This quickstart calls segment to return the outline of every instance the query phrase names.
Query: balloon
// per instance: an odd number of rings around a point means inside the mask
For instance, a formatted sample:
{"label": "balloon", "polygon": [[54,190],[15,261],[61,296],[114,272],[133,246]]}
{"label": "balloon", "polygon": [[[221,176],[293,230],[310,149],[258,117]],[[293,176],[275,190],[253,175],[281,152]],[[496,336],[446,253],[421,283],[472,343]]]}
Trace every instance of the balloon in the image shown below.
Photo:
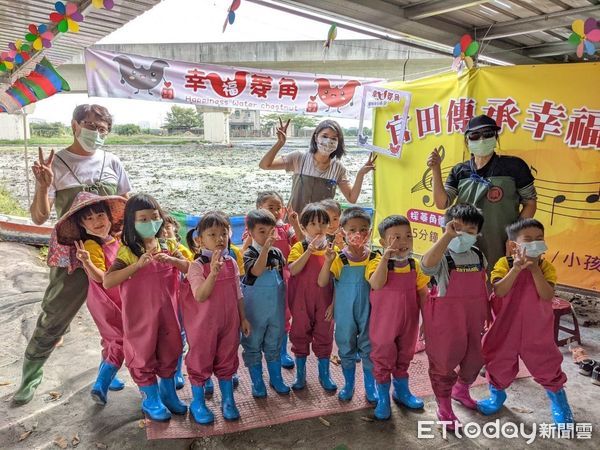
{"label": "balloon", "polygon": [[472,41],[472,37],[468,34],[466,34],[462,36],[460,40],[461,50],[464,53],[468,47],[471,43]]}
{"label": "balloon", "polygon": [[588,18],[584,23],[584,32],[586,35],[591,31],[597,28],[598,25],[596,19],[594,18]]}
{"label": "balloon", "polygon": [[232,10],[231,10],[228,15],[228,20],[229,24],[233,24],[235,20],[235,12]]}
{"label": "balloon", "polygon": [[576,33],[581,36],[584,36],[584,24],[583,20],[577,19],[579,20],[575,20],[572,24],[572,30]]}
{"label": "balloon", "polygon": [[586,40],[584,42],[585,51],[588,55],[592,55],[595,53],[596,49],[593,43]]}
{"label": "balloon", "polygon": [[241,1],[242,0],[234,0],[231,5],[230,7],[230,11],[234,11],[238,9],[240,5]]}
{"label": "balloon", "polygon": [[479,43],[475,41],[473,41],[468,47],[465,52],[465,55],[470,56],[472,56],[476,54],[479,48]]}
{"label": "balloon", "polygon": [[457,43],[454,48],[453,51],[453,57],[459,57],[461,53],[461,44],[459,43]]}
{"label": "balloon", "polygon": [[66,11],[65,6],[62,2],[59,1],[55,3],[55,9],[59,14],[64,15]]}
{"label": "balloon", "polygon": [[568,41],[569,43],[573,45],[578,45],[581,41],[581,37],[576,33],[574,32],[569,36]]}
{"label": "balloon", "polygon": [[600,29],[595,29],[586,34],[586,40],[593,42],[600,42]]}

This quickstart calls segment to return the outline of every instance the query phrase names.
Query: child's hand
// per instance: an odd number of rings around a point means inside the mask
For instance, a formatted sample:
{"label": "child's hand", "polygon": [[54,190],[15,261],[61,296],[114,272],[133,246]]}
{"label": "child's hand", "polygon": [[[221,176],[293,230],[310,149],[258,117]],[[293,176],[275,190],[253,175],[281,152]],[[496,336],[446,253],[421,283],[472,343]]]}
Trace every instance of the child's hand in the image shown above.
{"label": "child's hand", "polygon": [[444,233],[453,238],[458,236],[459,234],[457,230],[456,229],[454,220],[452,220],[445,224],[445,231]]}
{"label": "child's hand", "polygon": [[325,314],[325,321],[330,321],[333,319],[333,315],[334,305],[332,304],[327,307]]}
{"label": "child's hand", "polygon": [[389,260],[390,258],[398,253],[398,249],[394,249],[394,245],[397,238],[395,237],[394,237],[388,247],[385,248],[384,253],[382,257],[382,259]]}
{"label": "child's hand", "polygon": [[436,168],[441,166],[442,159],[441,158],[439,151],[440,150],[436,147],[430,154],[427,160],[427,166],[431,168]]}
{"label": "child's hand", "polygon": [[335,235],[335,237],[333,243],[340,249],[342,249],[345,245],[344,236],[342,231],[340,229]]}
{"label": "child's hand", "polygon": [[297,212],[293,210],[294,209],[290,206],[291,207],[286,208],[287,212],[288,220],[290,224],[298,224],[299,218],[299,216]]}
{"label": "child's hand", "polygon": [[286,133],[291,119],[288,119],[284,126],[283,122],[280,117],[279,120],[280,126],[276,129],[277,135],[277,143],[281,145],[282,146],[286,143],[287,137]]}
{"label": "child's hand", "polygon": [[248,320],[244,318],[241,322],[240,325],[240,329],[242,333],[245,337],[248,337],[250,335],[251,331],[251,326]]}
{"label": "child's hand", "polygon": [[516,249],[516,250],[513,256],[513,268],[518,272],[528,268],[533,265],[533,261],[527,258],[526,251],[525,247],[520,247]]}
{"label": "child's hand", "polygon": [[177,258],[175,258],[171,256],[166,253],[157,253],[154,257],[155,260],[161,263],[167,264],[171,264],[172,265],[174,261]]}
{"label": "child's hand", "polygon": [[266,250],[269,250],[273,245],[276,240],[276,233],[275,228],[273,228],[265,242],[263,246]]}
{"label": "child's hand", "polygon": [[336,252],[333,248],[334,244],[330,243],[327,247],[325,251],[325,259],[326,263],[331,264],[334,260],[336,256]]}
{"label": "child's hand", "polygon": [[425,340],[424,329],[424,324],[421,324],[419,328],[419,332],[418,339],[419,341],[423,341]]}
{"label": "child's hand", "polygon": [[211,274],[218,275],[224,263],[223,258],[221,252],[215,250],[212,255],[211,262],[210,261]]}
{"label": "child's hand", "polygon": [[311,252],[312,253],[316,251],[322,250],[321,248],[317,248],[317,244],[321,245],[323,241],[323,234],[317,234],[312,240],[309,244],[307,250]]}
{"label": "child's hand", "polygon": [[147,252],[143,254],[142,254],[140,258],[138,260],[136,264],[137,269],[141,269],[142,268],[152,261],[153,257],[152,253]]}
{"label": "child's hand", "polygon": [[74,242],[76,249],[76,256],[78,260],[85,264],[90,262],[90,256],[89,252],[85,249],[83,241],[79,240],[81,241],[74,241]]}

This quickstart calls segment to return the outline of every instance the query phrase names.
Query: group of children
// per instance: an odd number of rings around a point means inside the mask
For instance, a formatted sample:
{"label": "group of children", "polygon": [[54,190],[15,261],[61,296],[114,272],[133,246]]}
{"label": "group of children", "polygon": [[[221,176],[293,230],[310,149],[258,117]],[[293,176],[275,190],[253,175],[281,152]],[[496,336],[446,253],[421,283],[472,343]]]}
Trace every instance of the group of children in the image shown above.
{"label": "group of children", "polygon": [[[194,421],[210,425],[215,419],[205,400],[214,390],[210,376],[215,375],[221,392],[222,418],[233,421],[241,417],[234,400],[239,346],[252,383],[252,395],[257,398],[268,396],[262,370],[265,358],[270,387],[279,395],[306,388],[306,362],[311,350],[318,359],[318,379],[324,391],[338,390],[329,372],[334,336],[339,352],[345,385],[338,392],[340,401],[350,401],[354,395],[357,361],[361,361],[366,399],[375,405],[375,417],[383,421],[391,416],[391,400],[410,409],[423,409],[423,400],[410,393],[408,371],[420,333],[424,333],[431,382],[438,406],[438,419],[451,422],[451,428],[461,425],[452,408],[451,398],[486,415],[497,413],[506,399],[505,390],[517,376],[519,356],[538,383],[547,390],[555,423],[574,422],[563,387],[567,377],[561,369],[562,355],[554,343],[551,305],[556,280],[554,268],[542,255],[546,250],[543,225],[535,219],[522,219],[508,228],[511,257],[500,258],[491,273],[492,296],[488,295],[487,261],[474,245],[484,219],[478,208],[463,203],[446,210],[444,234],[419,261],[412,257],[413,237],[410,221],[402,215],[391,215],[377,224],[382,253],[371,250],[372,219],[361,207],[342,209],[332,200],[308,204],[300,214],[286,209],[279,193],[266,191],[258,196],[256,208],[247,214],[244,248],[231,248],[232,229],[227,216],[219,211],[207,212],[187,235],[187,248],[177,240],[178,223],[167,216],[153,197],[141,193],[126,200],[119,197],[101,197],[81,192],[70,211],[57,224],[57,232],[75,226],[80,234],[71,240],[89,278],[88,306],[101,334],[103,359],[91,396],[98,404],[106,404],[108,390],[123,388],[116,375],[124,361],[142,394],[142,411],[153,420],[162,421],[187,412],[188,406],[178,398],[176,390],[184,385],[180,367],[186,340],[188,349],[184,360],[194,398],[188,408]],[[485,364],[491,396],[476,402],[468,391]],[[289,387],[282,378],[282,366],[297,369],[294,383]],[[287,354],[288,332],[295,361]]]}

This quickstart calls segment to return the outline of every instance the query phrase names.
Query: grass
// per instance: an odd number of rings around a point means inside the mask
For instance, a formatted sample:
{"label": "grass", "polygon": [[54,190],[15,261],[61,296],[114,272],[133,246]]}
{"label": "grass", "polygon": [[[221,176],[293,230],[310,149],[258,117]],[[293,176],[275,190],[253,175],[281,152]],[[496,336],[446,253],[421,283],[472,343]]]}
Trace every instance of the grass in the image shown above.
{"label": "grass", "polygon": [[4,186],[0,185],[0,213],[9,215],[20,216],[27,216],[27,211],[20,207],[18,203],[6,189]]}
{"label": "grass", "polygon": [[[123,136],[121,135],[110,135],[106,141],[106,145],[178,145],[203,144],[207,142],[195,136],[191,137],[181,136],[168,136],[144,135]],[[33,136],[28,141],[28,145],[33,146],[67,145],[71,144],[73,140],[72,136],[50,137],[45,137]],[[0,140],[0,146],[7,146],[24,145],[24,140]]]}

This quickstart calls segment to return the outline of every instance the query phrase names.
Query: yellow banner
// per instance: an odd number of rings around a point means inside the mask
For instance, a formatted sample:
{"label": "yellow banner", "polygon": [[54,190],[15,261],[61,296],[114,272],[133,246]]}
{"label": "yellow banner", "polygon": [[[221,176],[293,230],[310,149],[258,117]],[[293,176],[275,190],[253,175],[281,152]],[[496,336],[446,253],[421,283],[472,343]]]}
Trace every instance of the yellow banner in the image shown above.
{"label": "yellow banner", "polygon": [[[390,214],[404,214],[412,221],[415,253],[422,254],[441,236],[440,222],[443,212],[432,205],[431,174],[426,165],[427,156],[435,147],[444,146],[442,172],[444,181],[454,165],[469,158],[462,131],[470,117],[481,114],[490,115],[501,127],[498,154],[519,156],[529,165],[534,176],[538,198],[536,218],[544,224],[546,241],[549,249],[545,257],[557,267],[559,284],[600,291],[600,112],[600,63],[565,64],[482,68],[469,71],[460,76],[453,72],[408,83],[396,82],[388,84],[387,88],[409,91],[412,95],[407,129],[401,159],[378,156],[375,174],[375,225]],[[400,112],[397,105],[377,109],[374,119],[374,145],[389,147]]]}

